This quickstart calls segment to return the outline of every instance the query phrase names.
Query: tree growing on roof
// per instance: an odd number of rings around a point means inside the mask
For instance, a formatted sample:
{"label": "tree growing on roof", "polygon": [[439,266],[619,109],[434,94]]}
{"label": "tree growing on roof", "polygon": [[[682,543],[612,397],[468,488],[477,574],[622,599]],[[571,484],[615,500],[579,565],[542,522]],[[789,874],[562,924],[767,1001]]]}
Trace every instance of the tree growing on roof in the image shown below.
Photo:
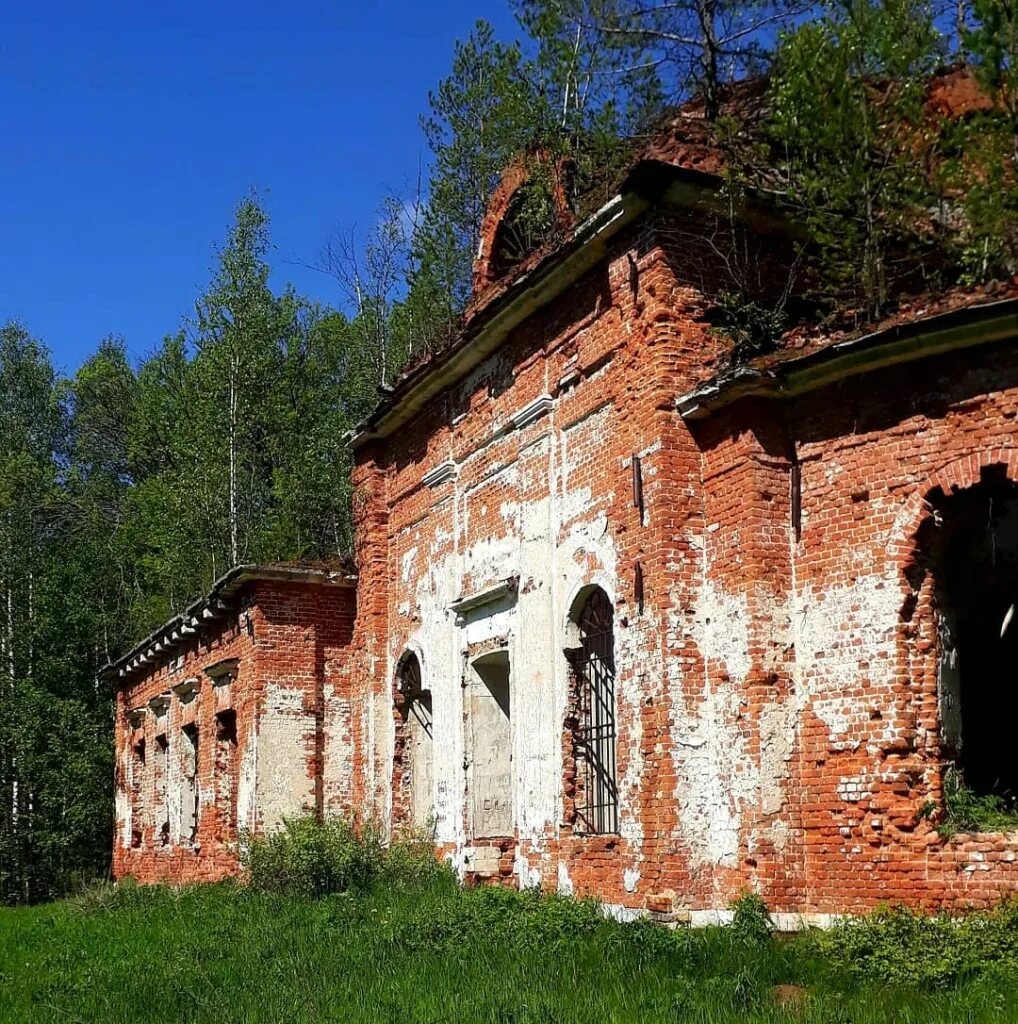
{"label": "tree growing on roof", "polygon": [[1018,5],[1010,0],[972,0],[968,22],[962,33],[962,49],[989,101],[948,127],[945,142],[950,157],[945,164],[945,184],[960,200],[963,213],[960,237],[960,258],[967,280],[973,283],[1011,276],[1018,271],[1018,96]]}
{"label": "tree growing on roof", "polygon": [[726,0],[541,0],[522,0],[523,23],[538,40],[566,35],[564,52],[555,63],[559,69],[569,69],[568,39],[588,34],[587,52],[600,58],[579,66],[589,69],[587,79],[580,78],[580,90],[591,88],[602,97],[601,106],[628,104],[659,109],[662,99],[674,104],[697,98],[702,99],[707,120],[716,120],[722,109],[721,95],[724,84],[764,72],[769,65],[776,35],[802,17],[812,5],[792,0],[753,0],[737,3]]}
{"label": "tree growing on roof", "polygon": [[943,46],[929,9],[919,0],[840,0],[827,6],[824,16],[799,27],[782,41],[770,90],[771,119],[767,129],[784,173],[783,198],[809,231],[813,289],[836,306],[851,306],[864,318],[880,318],[897,288],[922,281],[937,270],[940,257],[934,244],[940,200],[926,160],[940,125],[929,125],[925,109],[926,84],[943,57]]}

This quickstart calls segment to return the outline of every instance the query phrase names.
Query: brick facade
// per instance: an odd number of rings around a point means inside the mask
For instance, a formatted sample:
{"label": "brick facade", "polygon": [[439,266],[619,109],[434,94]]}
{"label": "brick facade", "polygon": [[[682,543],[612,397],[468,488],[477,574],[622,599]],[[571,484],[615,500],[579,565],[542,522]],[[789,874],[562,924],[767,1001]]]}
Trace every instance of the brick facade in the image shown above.
{"label": "brick facade", "polygon": [[[410,375],[355,441],[356,594],[320,581],[251,580],[216,629],[183,650],[183,661],[131,668],[118,700],[118,829],[114,870],[146,879],[214,878],[236,869],[237,827],[264,830],[301,806],[433,828],[437,847],[467,880],[499,879],[598,897],[623,908],[707,920],[749,886],[778,913],[807,915],[859,911],[887,900],[951,909],[990,903],[1014,887],[1018,834],[940,836],[934,826],[944,771],[935,584],[923,568],[923,530],[940,496],[974,487],[990,472],[1018,482],[1018,360],[1010,343],[1018,321],[997,341],[952,352],[947,342],[908,364],[856,366],[827,382],[730,399],[687,415],[679,396],[701,393],[728,348],[706,318],[725,271],[707,215],[695,206],[659,201],[661,195],[603,241],[582,237],[573,251],[598,251],[557,291],[529,265],[516,289],[505,285],[458,352]],[[581,632],[582,612],[595,587],[610,599],[617,826],[593,835],[577,809],[590,799],[591,733],[582,733],[592,639]],[[190,841],[175,798],[166,844],[157,836],[155,743],[164,728],[172,765],[180,762],[180,731],[192,716],[198,727],[198,825]],[[237,739],[227,783],[212,738],[223,699],[236,711]],[[224,698],[208,671],[230,658],[237,666]],[[780,243],[773,239],[760,273],[781,282]],[[186,677],[201,681],[189,705],[171,686]],[[419,688],[411,694],[400,669],[414,659]],[[134,750],[143,735],[146,763],[138,789]],[[426,779],[432,815],[421,818],[420,779]],[[150,704],[170,691],[164,726]],[[484,349],[499,319],[517,320]],[[527,308],[525,289],[545,290]]]}
{"label": "brick facade", "polygon": [[[144,665],[118,690],[116,706],[116,826],[113,875],[177,882],[213,880],[236,873],[244,835],[262,832],[304,809],[336,809],[349,807],[349,666],[355,600],[352,587],[279,575],[283,578],[248,579],[226,601],[205,603],[183,618],[182,639],[148,672]],[[331,744],[325,745],[325,721],[329,722]]]}

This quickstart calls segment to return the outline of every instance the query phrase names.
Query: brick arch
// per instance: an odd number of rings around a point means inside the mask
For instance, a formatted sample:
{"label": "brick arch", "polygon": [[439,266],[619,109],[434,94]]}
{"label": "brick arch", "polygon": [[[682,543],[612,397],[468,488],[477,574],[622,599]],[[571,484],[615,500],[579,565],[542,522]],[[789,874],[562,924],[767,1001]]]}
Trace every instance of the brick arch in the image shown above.
{"label": "brick arch", "polygon": [[1008,479],[1018,484],[1018,448],[998,447],[975,453],[948,461],[933,472],[909,495],[896,518],[888,539],[888,553],[900,572],[909,569],[914,562],[916,554],[916,536],[924,520],[930,513],[928,502],[932,493],[939,490],[946,495],[974,486],[981,482],[983,470],[996,466],[1004,466]]}
{"label": "brick arch", "polygon": [[[505,170],[489,201],[480,229],[479,247],[473,264],[472,283],[473,291],[476,296],[497,280],[497,276],[493,271],[493,249],[502,222],[508,213],[515,197],[531,177],[531,169],[535,162],[550,164],[551,158],[546,152],[538,151],[518,157]],[[560,228],[566,228],[572,219],[566,192],[567,162],[559,158],[552,166],[552,185],[556,219]]]}
{"label": "brick arch", "polygon": [[613,607],[618,608],[615,578],[607,572],[601,570],[590,573],[584,573],[581,580],[574,580],[567,593],[564,618],[562,625],[562,642],[560,646],[566,651],[579,645],[578,618],[590,594],[597,589],[603,590]]}

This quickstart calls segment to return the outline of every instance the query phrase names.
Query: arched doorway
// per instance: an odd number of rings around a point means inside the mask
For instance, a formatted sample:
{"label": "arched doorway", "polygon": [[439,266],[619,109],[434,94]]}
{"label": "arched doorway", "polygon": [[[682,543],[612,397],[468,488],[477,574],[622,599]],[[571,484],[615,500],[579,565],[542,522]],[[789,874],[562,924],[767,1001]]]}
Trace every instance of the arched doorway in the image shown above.
{"label": "arched doorway", "polygon": [[933,598],[938,630],[938,692],[941,752],[954,766],[963,785],[975,795],[999,797],[1010,810],[1018,807],[1018,759],[1013,740],[1013,723],[1018,712],[1018,486],[1008,479],[1002,467],[984,470],[981,480],[972,486],[946,495],[939,491],[928,498],[934,514],[921,527],[919,541],[933,577]]}

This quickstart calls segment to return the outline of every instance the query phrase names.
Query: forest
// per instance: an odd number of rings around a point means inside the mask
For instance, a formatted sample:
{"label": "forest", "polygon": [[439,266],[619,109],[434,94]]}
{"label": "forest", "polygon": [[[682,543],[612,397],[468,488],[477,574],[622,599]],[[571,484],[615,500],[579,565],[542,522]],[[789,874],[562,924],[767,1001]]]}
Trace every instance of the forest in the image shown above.
{"label": "forest", "polygon": [[[484,21],[454,46],[449,73],[428,96],[419,122],[429,161],[413,194],[379,194],[379,218],[367,235],[336,231],[306,261],[335,280],[336,309],[270,286],[273,252],[268,210],[257,194],[242,196],[191,314],[142,361],[133,361],[115,323],[72,377],[58,373],[44,342],[31,331],[32,310],[0,328],[0,901],[42,902],[106,873],[112,836],[112,689],[102,667],[191,601],[235,563],[342,558],[351,554],[350,432],[407,365],[450,343],[470,296],[471,265],[487,200],[503,169],[515,158],[535,161],[521,249],[537,247],[552,233],[540,171],[550,158],[569,162],[570,200],[578,214],[609,192],[631,158],[681,104],[695,102],[712,141],[726,153],[726,189],[733,200],[746,189],[768,190],[806,229],[796,266],[799,307],[757,295],[748,269],[735,264],[719,301],[735,359],[768,349],[807,307],[813,320],[871,322],[891,311],[902,294],[1011,282],[1018,267],[1018,4],[1010,0],[963,0],[939,5],[908,0],[831,0],[821,3],[709,0],[513,0],[518,37],[500,40]],[[962,118],[930,116],[927,84],[944,68],[968,65],[986,101]],[[734,83],[761,82],[751,109],[730,103]]]}

